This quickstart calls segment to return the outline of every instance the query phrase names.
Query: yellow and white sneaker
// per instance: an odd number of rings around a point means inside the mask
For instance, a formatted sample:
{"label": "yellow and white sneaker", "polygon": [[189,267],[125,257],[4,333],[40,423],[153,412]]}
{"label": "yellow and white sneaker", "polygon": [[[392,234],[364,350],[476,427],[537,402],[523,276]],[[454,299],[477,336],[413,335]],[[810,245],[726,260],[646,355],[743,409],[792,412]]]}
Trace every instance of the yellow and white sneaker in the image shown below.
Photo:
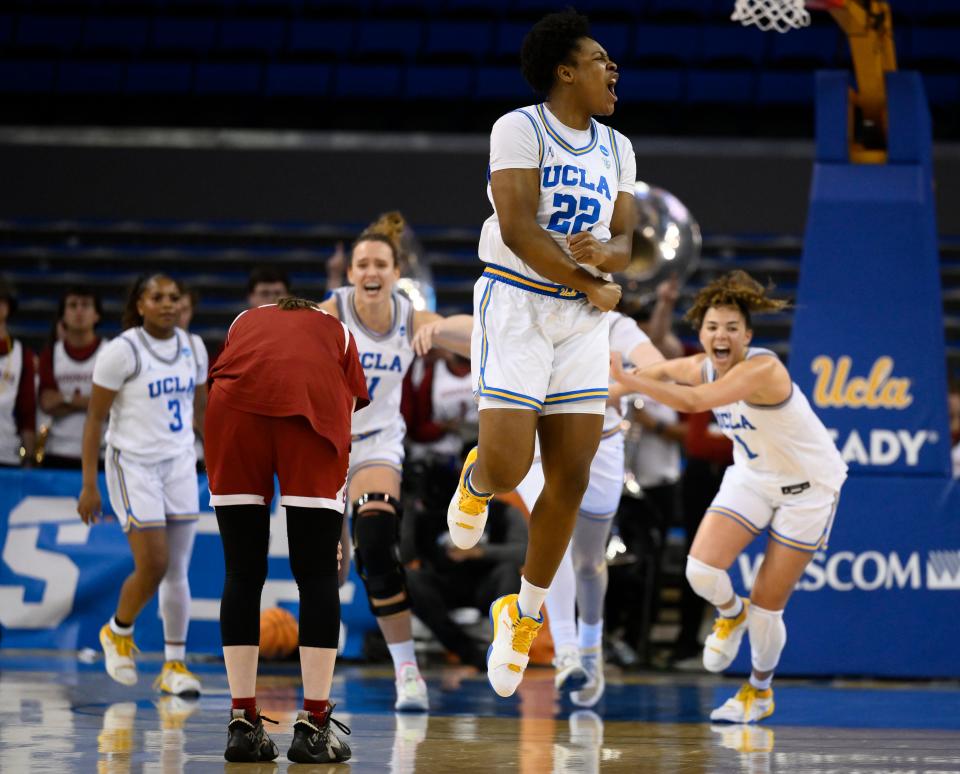
{"label": "yellow and white sneaker", "polygon": [[703,652],[703,664],[705,669],[711,672],[722,672],[736,659],[743,637],[747,630],[747,622],[748,610],[750,603],[748,599],[743,599],[743,608],[738,616],[734,618],[719,616],[715,619],[712,631],[705,640]]}
{"label": "yellow and white sneaker", "polygon": [[580,650],[576,644],[570,644],[556,647],[553,662],[555,669],[554,685],[557,690],[565,693],[578,690],[584,687],[588,681],[589,677],[581,661]]}
{"label": "yellow and white sneaker", "polygon": [[748,682],[742,685],[735,696],[710,713],[711,721],[722,721],[734,723],[747,723],[756,722],[772,715],[775,708],[772,689],[761,690],[757,689]]}
{"label": "yellow and white sneaker", "polygon": [[116,634],[107,622],[100,630],[99,638],[105,657],[105,669],[110,677],[123,685],[132,686],[139,680],[133,655],[140,651],[135,644],[132,636],[125,636]]}
{"label": "yellow and white sneaker", "polygon": [[464,462],[457,490],[454,494],[448,507],[447,522],[452,542],[461,549],[468,549],[477,544],[482,536],[488,513],[488,504],[493,495],[480,496],[471,492],[467,484],[467,479],[477,460],[478,451],[475,446],[468,454]]}
{"label": "yellow and white sneaker", "polygon": [[487,654],[487,669],[488,679],[495,692],[502,697],[509,697],[514,693],[522,680],[525,669],[529,661],[529,652],[532,644],[543,623],[543,615],[537,619],[524,615],[518,607],[518,594],[511,594],[499,598],[491,604],[490,615],[493,626],[493,640]]}
{"label": "yellow and white sneaker", "polygon": [[183,661],[176,660],[165,662],[161,672],[154,682],[154,688],[164,693],[179,696],[199,696],[201,689],[200,683],[197,677],[189,671]]}

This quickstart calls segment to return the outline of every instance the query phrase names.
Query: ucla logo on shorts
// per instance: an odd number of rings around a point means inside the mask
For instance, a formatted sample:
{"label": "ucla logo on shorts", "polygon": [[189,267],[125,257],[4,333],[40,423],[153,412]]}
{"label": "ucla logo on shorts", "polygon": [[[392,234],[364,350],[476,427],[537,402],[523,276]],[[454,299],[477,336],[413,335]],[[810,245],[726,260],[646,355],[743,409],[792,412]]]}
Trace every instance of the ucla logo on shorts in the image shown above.
{"label": "ucla logo on shorts", "polygon": [[578,291],[576,289],[568,287],[561,287],[559,293],[560,297],[572,297],[578,295]]}
{"label": "ucla logo on shorts", "polygon": [[599,149],[602,155],[605,157],[609,156],[609,152],[607,148],[603,145],[601,145],[603,144],[599,145]]}

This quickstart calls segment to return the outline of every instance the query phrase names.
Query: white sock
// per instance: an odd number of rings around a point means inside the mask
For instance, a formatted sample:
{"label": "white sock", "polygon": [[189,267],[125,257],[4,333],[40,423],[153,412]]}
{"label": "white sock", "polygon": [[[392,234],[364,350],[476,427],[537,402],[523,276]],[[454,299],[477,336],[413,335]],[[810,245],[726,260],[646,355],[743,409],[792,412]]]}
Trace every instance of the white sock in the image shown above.
{"label": "white sock", "polygon": [[578,620],[578,633],[579,645],[581,649],[600,647],[602,643],[603,623],[602,617],[598,622],[591,624],[587,623],[581,619]]}
{"label": "white sock", "polygon": [[541,619],[541,609],[544,603],[549,590],[545,588],[538,587],[528,582],[526,578],[522,577],[521,582],[521,586],[518,598],[518,606],[522,615],[536,619]]}
{"label": "white sock", "polygon": [[577,635],[575,611],[576,585],[576,576],[574,570],[569,546],[550,586],[545,602],[545,606],[549,615],[549,625],[555,648],[567,646],[577,647]]}
{"label": "white sock", "polygon": [[115,615],[110,620],[109,625],[112,631],[119,636],[128,636],[126,637],[133,636],[134,624],[132,624],[127,627],[122,627],[117,624]]}
{"label": "white sock", "polygon": [[740,615],[744,607],[743,599],[738,595],[736,595],[733,607],[725,609],[717,609],[721,617],[730,618],[735,618]]}
{"label": "white sock", "polygon": [[395,668],[395,672],[399,675],[401,667],[408,664],[411,664],[418,669],[413,639],[406,641],[392,644],[388,643],[388,648]]}
{"label": "white sock", "polygon": [[185,661],[185,644],[174,644],[164,643],[164,657],[165,661]]}
{"label": "white sock", "polygon": [[766,690],[770,688],[773,676],[771,673],[766,679],[762,680],[755,677],[754,673],[751,673],[749,681],[752,686],[758,690]]}

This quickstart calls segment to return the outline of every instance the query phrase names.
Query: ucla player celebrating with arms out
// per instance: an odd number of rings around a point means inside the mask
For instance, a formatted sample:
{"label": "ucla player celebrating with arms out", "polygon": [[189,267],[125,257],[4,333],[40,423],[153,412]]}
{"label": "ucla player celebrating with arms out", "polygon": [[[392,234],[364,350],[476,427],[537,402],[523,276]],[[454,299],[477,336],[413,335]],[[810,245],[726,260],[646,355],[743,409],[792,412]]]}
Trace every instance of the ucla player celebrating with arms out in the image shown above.
{"label": "ucla player celebrating with arms out", "polygon": [[335,289],[333,297],[321,303],[321,308],[344,322],[355,338],[366,378],[370,404],[353,415],[348,492],[353,514],[353,534],[358,570],[366,590],[371,609],[384,636],[395,667],[397,696],[395,709],[402,711],[425,711],[429,708],[426,686],[420,674],[414,649],[410,607],[402,566],[398,558],[399,524],[402,513],[400,496],[405,426],[400,410],[403,379],[414,358],[411,340],[418,327],[441,318],[432,312],[414,310],[411,300],[394,289],[400,274],[400,239],[406,224],[400,213],[392,212],[382,216],[359,236],[352,248],[347,274],[350,285]]}
{"label": "ucla player celebrating with arms out", "polygon": [[479,257],[488,265],[475,287],[472,362],[475,389],[479,397],[479,443],[468,456],[448,513],[448,525],[454,544],[466,549],[478,543],[486,520],[488,501],[494,494],[513,490],[529,471],[539,433],[545,485],[532,512],[528,550],[519,594],[502,597],[493,604],[494,640],[488,659],[488,679],[499,696],[512,695],[522,679],[532,642],[542,624],[541,606],[571,537],[601,434],[608,390],[608,322],[605,313],[617,304],[621,290],[608,276],[628,263],[634,220],[635,157],[628,139],[592,118],[614,113],[618,72],[602,45],[590,37],[587,18],[569,10],[543,17],[525,37],[520,55],[524,77],[547,101],[502,116],[492,127],[488,195],[495,209],[480,233]]}
{"label": "ucla player celebrating with arms out", "polygon": [[83,485],[77,510],[85,523],[95,522],[101,511],[101,496],[96,482],[103,423],[109,417],[106,439],[106,476],[110,501],[133,552],[134,569],[122,586],[115,614],[99,633],[108,675],[125,686],[137,683],[133,626],[139,613],[158,589],[160,612],[163,621],[165,663],[155,685],[163,692],[181,695],[198,695],[201,684],[184,664],[190,602],[187,572],[193,545],[199,509],[194,423],[201,422],[206,389],[207,354],[196,350],[188,333],[176,327],[181,296],[175,281],[163,274],[141,277],[131,290],[123,315],[124,332],[105,346],[96,359],[82,446]]}
{"label": "ucla player celebrating with arms out", "polygon": [[[617,357],[610,361],[615,380],[681,412],[693,413],[712,409],[722,430],[734,443],[734,464],[727,469],[721,487],[701,522],[687,558],[686,577],[696,593],[718,608],[719,615],[704,646],[703,661],[707,670],[720,673],[734,661],[744,634],[750,634],[752,675],[735,696],[711,713],[711,720],[750,723],[770,716],[774,709],[771,679],[787,639],[782,612],[815,551],[825,549],[847,467],[830,436],[774,352],[749,346],[752,338],[751,313],[781,310],[787,303],[768,297],[764,288],[743,271],[734,271],[715,280],[699,292],[687,316],[697,329],[705,354],[663,362],[638,372],[624,373]],[[756,536],[765,531],[770,539],[749,600],[741,599],[734,592],[727,570]]]}

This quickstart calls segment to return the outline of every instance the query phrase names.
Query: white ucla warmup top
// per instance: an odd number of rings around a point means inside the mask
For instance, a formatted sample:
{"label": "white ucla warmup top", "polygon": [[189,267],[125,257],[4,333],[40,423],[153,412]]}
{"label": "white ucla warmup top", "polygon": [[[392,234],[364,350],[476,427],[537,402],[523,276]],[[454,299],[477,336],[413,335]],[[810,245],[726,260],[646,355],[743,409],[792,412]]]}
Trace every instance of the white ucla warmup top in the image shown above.
{"label": "white ucla warmup top", "polygon": [[[478,255],[487,266],[475,289],[474,306],[475,325],[472,346],[474,387],[483,407],[496,404],[537,409],[546,414],[573,410],[604,414],[602,402],[606,399],[608,363],[607,318],[578,291],[555,284],[533,270],[504,244],[496,211],[483,225]],[[619,192],[633,193],[636,174],[635,158],[629,139],[591,119],[589,128],[582,131],[563,126],[543,103],[513,111],[498,119],[492,130],[487,195],[494,205],[489,179],[494,172],[507,169],[538,169],[540,192],[536,221],[568,255],[566,237],[588,230],[601,242],[609,240],[614,205]],[[583,267],[595,275],[601,274],[595,267]]]}
{"label": "white ucla warmup top", "polygon": [[403,380],[415,356],[411,343],[413,331],[413,306],[409,298],[398,292],[392,293],[393,323],[389,331],[381,335],[366,327],[361,321],[355,305],[355,288],[349,286],[335,289],[333,293],[337,304],[338,316],[355,338],[361,364],[365,374],[370,401],[369,405],[354,414],[352,422],[352,446],[350,464],[350,471],[372,465],[387,465],[398,469],[403,461],[403,441],[406,427],[400,410]]}
{"label": "white ucla warmup top", "polygon": [[[814,551],[826,547],[839,492],[846,477],[847,467],[828,432],[797,385],[792,383],[791,395],[777,405],[756,405],[743,400],[714,408],[713,412],[723,433],[733,441],[734,464],[728,468],[719,491],[708,511],[733,519],[755,534],[769,529],[771,539],[798,550]],[[714,381],[717,373],[708,357],[702,364],[703,383]],[[750,347],[745,355],[747,359],[758,356],[777,356],[771,350]]]}

